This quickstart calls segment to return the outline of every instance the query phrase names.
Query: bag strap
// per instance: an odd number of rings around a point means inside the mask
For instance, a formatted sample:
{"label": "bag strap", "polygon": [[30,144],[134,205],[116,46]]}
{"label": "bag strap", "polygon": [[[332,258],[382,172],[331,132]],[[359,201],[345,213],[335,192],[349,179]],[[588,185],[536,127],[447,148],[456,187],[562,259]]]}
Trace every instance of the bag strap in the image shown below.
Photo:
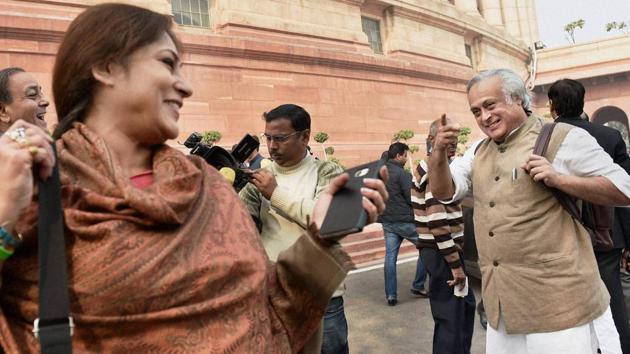
{"label": "bag strap", "polygon": [[[557,123],[547,123],[543,125],[535,143],[533,154],[545,157],[553,131]],[[582,219],[580,215],[580,212],[575,200],[567,194],[556,188],[549,188],[549,189],[566,211],[576,220],[582,223]]]}
{"label": "bag strap", "polygon": [[551,139],[552,134],[556,124],[554,123],[547,123],[542,125],[541,131],[536,140],[533,153],[540,156],[544,156],[545,155]]}
{"label": "bag strap", "polygon": [[[39,181],[39,209],[38,232],[39,282],[39,318],[35,319],[33,332],[39,340],[41,353],[48,354],[67,354],[72,353],[71,337],[73,332],[73,321],[69,314],[68,283],[64,235],[64,226],[61,203],[61,192],[58,162],[54,167],[52,175],[45,181]],[[54,154],[56,155],[55,145],[52,144]]]}

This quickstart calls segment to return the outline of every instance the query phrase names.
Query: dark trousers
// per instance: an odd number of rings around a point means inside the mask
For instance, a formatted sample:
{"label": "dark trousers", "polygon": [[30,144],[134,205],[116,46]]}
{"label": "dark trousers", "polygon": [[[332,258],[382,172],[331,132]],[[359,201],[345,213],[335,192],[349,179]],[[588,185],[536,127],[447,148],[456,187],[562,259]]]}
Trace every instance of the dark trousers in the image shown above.
{"label": "dark trousers", "polygon": [[628,317],[621,285],[620,276],[620,264],[622,253],[622,249],[615,249],[605,252],[595,252],[596,257],[598,264],[600,275],[611,297],[610,306],[614,322],[620,337],[621,347],[624,354],[630,354],[630,326],[628,322]]}
{"label": "dark trousers", "polygon": [[441,254],[436,250],[428,248],[423,248],[420,253],[426,269],[430,276],[429,297],[432,315],[434,320],[433,349],[433,354],[470,354],[470,350],[474,327],[475,308],[476,304],[473,292],[470,288],[467,296],[461,298],[454,295],[453,290],[446,282],[453,279],[451,270]]}
{"label": "dark trousers", "polygon": [[324,328],[321,354],[348,354],[349,351],[347,338],[348,334],[347,323],[344,311],[344,306],[343,296],[333,297],[329,303],[324,316]]}

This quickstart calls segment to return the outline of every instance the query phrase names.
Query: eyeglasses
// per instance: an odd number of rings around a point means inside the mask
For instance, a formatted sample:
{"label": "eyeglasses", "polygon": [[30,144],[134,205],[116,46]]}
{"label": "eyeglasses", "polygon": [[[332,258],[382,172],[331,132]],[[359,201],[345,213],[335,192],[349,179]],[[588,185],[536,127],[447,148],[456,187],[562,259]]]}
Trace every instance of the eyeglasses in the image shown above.
{"label": "eyeglasses", "polygon": [[285,142],[291,137],[298,134],[303,132],[305,130],[299,130],[301,131],[296,131],[290,134],[284,135],[269,135],[265,133],[262,134],[261,137],[266,139],[267,143],[274,141],[278,143],[282,143]]}

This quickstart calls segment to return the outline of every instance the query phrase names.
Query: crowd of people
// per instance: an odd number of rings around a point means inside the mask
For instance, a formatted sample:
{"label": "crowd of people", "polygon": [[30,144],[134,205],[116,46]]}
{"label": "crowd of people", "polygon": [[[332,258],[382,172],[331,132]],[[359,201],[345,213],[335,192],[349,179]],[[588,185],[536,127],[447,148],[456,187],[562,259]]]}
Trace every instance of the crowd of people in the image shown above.
{"label": "crowd of people", "polygon": [[[344,311],[344,280],[353,263],[336,239],[321,239],[318,233],[332,199],[350,178],[335,163],[318,160],[310,154],[311,115],[297,104],[283,104],[263,114],[269,162],[256,149],[246,161],[251,180],[238,194],[221,175],[198,156],[185,155],[165,143],[178,136],[179,110],[194,91],[182,73],[182,46],[171,28],[171,17],[126,4],[102,4],[88,8],[71,23],[58,50],[51,83],[58,121],[51,136],[44,120],[48,104],[36,79],[20,67],[0,70],[0,166],[4,174],[0,197],[0,347],[6,353],[37,352],[40,345],[32,333],[38,314],[38,181],[48,179],[57,165],[60,171],[71,314],[74,321],[72,344],[74,352],[297,353],[348,354],[348,326]],[[445,115],[430,124],[427,141],[427,158],[406,172],[408,145],[394,142],[381,158],[387,161],[378,179],[365,179],[361,191],[369,222],[382,222],[386,249],[384,276],[386,305],[397,306],[396,260],[402,240],[409,240],[420,250],[410,293],[429,300],[434,321],[433,354],[470,353],[476,300],[468,281],[462,253],[464,238],[461,200],[472,193],[483,300],[489,323],[486,335],[486,353],[630,353],[630,329],[620,281],[620,265],[628,266],[630,183],[630,159],[619,132],[583,120],[584,88],[579,82],[563,78],[549,87],[550,113],[556,121],[545,153],[532,154],[547,122],[531,113],[530,96],[520,76],[508,69],[485,70],[471,79],[467,87],[469,108],[485,138],[472,145],[462,157],[454,158],[460,127]],[[595,246],[581,219],[567,212],[557,196],[558,190],[586,204],[611,208],[610,247]]]}

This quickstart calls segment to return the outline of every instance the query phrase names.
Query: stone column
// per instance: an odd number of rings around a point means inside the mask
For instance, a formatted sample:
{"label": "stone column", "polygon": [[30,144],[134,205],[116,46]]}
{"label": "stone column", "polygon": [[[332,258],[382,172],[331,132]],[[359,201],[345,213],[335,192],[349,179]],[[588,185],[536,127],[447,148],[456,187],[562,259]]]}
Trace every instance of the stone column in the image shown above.
{"label": "stone column", "polygon": [[521,34],[519,17],[518,5],[517,0],[501,0],[502,7],[503,13],[503,19],[505,28],[508,33],[513,36],[517,38],[521,38]]}
{"label": "stone column", "polygon": [[538,28],[537,15],[535,3],[535,0],[528,0],[529,2],[528,13],[528,19],[530,30],[532,43],[537,41],[540,40],[539,32]]}
{"label": "stone column", "polygon": [[465,13],[471,15],[476,16],[480,16],[477,6],[477,0],[455,0],[454,4],[456,8]]}
{"label": "stone column", "polygon": [[518,16],[519,20],[520,30],[522,40],[529,45],[531,45],[531,33],[529,23],[528,14],[529,0],[517,0]]}
{"label": "stone column", "polygon": [[538,33],[535,4],[533,0],[515,0],[516,8],[518,16],[518,24],[520,37],[528,46],[532,46],[534,42],[538,40]]}
{"label": "stone column", "polygon": [[481,6],[481,13],[487,23],[493,26],[498,27],[502,29],[504,28],[503,18],[501,4],[501,0],[480,0]]}

